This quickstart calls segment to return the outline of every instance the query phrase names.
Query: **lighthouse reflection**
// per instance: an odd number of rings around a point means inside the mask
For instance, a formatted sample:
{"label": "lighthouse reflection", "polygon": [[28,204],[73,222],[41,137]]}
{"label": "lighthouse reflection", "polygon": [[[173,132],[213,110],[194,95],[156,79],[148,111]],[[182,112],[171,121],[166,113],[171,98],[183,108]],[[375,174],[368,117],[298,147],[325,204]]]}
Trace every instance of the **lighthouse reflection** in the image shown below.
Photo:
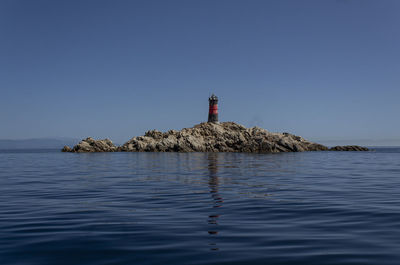
{"label": "lighthouse reflection", "polygon": [[[212,201],[212,211],[208,218],[208,223],[209,227],[208,232],[211,236],[216,236],[218,233],[218,218],[220,217],[219,210],[223,203],[223,199],[219,193],[219,189],[218,166],[218,153],[208,153],[208,162],[209,182],[208,180],[209,191],[211,195]],[[214,240],[210,244],[212,250],[219,250]]]}

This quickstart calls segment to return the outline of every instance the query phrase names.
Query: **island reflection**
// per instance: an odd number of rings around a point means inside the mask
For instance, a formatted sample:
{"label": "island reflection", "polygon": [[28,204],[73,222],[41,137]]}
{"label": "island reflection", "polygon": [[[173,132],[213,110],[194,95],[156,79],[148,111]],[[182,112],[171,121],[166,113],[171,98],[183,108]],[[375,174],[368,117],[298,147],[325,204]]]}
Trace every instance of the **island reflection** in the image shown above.
{"label": "island reflection", "polygon": [[[212,210],[208,217],[208,223],[209,225],[208,234],[214,237],[219,234],[218,227],[218,220],[220,216],[219,212],[219,208],[222,207],[223,199],[219,193],[219,189],[218,166],[218,153],[208,153],[208,168],[209,178],[208,185],[209,189],[212,199]],[[212,246],[210,250],[219,250],[216,243],[214,238],[213,241],[208,245]]]}

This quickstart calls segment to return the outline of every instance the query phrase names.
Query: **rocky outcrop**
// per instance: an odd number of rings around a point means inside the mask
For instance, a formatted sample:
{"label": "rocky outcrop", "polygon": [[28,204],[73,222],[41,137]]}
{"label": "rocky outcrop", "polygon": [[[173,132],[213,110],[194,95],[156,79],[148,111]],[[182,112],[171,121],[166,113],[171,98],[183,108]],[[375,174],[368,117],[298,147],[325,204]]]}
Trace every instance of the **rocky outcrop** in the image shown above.
{"label": "rocky outcrop", "polygon": [[117,147],[109,139],[101,140],[95,140],[89,137],[72,148],[64,147],[62,151],[67,152],[114,152],[118,151],[125,152],[237,152],[260,153],[296,152],[309,151],[325,151],[329,150],[338,151],[366,151],[366,148],[355,146],[346,146],[342,147],[338,146],[330,149],[326,146],[308,141],[301,137],[288,133],[273,133],[259,127],[247,128],[233,122],[224,122],[222,123],[202,123],[190,128],[185,128],[179,131],[173,130],[166,132],[162,132],[155,130],[147,131],[144,136],[134,137],[121,146]]}
{"label": "rocky outcrop", "polygon": [[83,153],[84,152],[113,152],[118,151],[118,147],[114,145],[111,140],[107,139],[101,140],[94,140],[93,138],[89,137],[80,142],[80,143],[73,147],[73,149],[69,148],[70,147],[65,146],[62,151],[71,152]]}
{"label": "rocky outcrop", "polygon": [[62,150],[62,152],[72,152],[72,149],[68,146],[64,146]]}
{"label": "rocky outcrop", "polygon": [[349,145],[345,146],[336,146],[329,149],[331,151],[366,151],[370,150],[368,148],[354,145]]}
{"label": "rocky outcrop", "polygon": [[130,140],[120,147],[120,151],[136,152],[141,151],[164,152],[239,152],[262,153],[292,152],[305,151],[312,151],[327,150],[328,147],[307,141],[301,137],[286,133],[272,133],[258,127],[248,128],[232,122],[226,122],[222,123],[202,123],[197,125],[192,128],[186,128],[179,131],[172,130],[164,133],[154,130],[146,132],[144,136],[135,137]]}

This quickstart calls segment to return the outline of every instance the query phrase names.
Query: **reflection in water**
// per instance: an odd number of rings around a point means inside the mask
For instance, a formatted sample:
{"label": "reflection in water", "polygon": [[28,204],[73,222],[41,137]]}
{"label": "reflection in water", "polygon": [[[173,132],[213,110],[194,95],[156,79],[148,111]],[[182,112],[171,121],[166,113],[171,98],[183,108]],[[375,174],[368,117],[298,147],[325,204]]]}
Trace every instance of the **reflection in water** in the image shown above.
{"label": "reflection in water", "polygon": [[[217,176],[218,170],[218,153],[208,153],[208,162],[209,180],[208,184],[213,202],[212,209],[213,209],[212,213],[208,217],[208,223],[210,227],[208,231],[209,235],[216,236],[218,233],[218,219],[220,215],[218,213],[218,208],[222,207],[223,200],[218,191],[219,183],[218,174]],[[211,242],[210,245],[212,250],[219,250],[215,242]]]}

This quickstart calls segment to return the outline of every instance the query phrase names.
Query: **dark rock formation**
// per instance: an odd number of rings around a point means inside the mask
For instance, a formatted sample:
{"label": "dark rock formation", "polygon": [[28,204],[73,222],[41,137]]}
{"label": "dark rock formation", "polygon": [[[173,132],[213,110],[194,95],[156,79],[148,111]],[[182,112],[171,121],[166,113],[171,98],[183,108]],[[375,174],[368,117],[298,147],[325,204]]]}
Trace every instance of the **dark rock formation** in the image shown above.
{"label": "dark rock formation", "polygon": [[353,145],[349,145],[347,146],[336,146],[329,149],[331,151],[368,151],[369,149],[365,147],[357,146]]}
{"label": "dark rock formation", "polygon": [[[338,150],[339,152],[340,147],[335,147],[331,149],[322,145],[308,141],[299,136],[287,133],[273,133],[259,127],[247,128],[233,122],[225,122],[221,123],[202,123],[197,125],[192,128],[185,128],[179,131],[171,130],[167,132],[162,132],[155,130],[147,131],[144,136],[135,137],[130,140],[118,148],[108,139],[97,141],[91,138],[87,138],[74,147],[70,152],[113,152],[117,151],[126,152],[237,152],[260,153],[296,152],[309,151],[317,151]],[[353,150],[362,151],[368,150],[365,148],[352,146]],[[342,148],[350,150],[350,146]],[[65,146],[63,151],[69,151]]]}

